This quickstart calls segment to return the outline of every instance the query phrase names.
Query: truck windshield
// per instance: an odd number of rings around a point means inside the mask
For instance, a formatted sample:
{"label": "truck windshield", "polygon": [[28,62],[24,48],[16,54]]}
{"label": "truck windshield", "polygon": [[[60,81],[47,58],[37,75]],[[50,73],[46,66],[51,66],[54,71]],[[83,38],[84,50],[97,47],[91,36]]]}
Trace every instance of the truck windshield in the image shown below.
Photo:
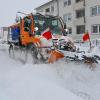
{"label": "truck windshield", "polygon": [[41,31],[42,33],[45,29],[50,28],[53,35],[59,34],[57,35],[62,35],[62,26],[60,20],[58,18],[50,17],[49,18],[45,17],[42,16],[42,17],[38,15],[39,16],[34,16],[35,27],[38,27],[39,30],[35,33],[38,35],[41,35]]}

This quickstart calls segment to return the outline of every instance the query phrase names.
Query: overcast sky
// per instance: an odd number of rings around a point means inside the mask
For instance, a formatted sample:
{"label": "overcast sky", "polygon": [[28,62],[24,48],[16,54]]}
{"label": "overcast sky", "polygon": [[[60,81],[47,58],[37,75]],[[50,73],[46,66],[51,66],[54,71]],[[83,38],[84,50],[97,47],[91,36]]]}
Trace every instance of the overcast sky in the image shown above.
{"label": "overcast sky", "polygon": [[15,17],[16,17],[16,13],[19,11],[27,13],[29,13],[33,12],[34,8],[37,8],[35,7],[39,6],[44,3],[50,1],[48,0],[0,0],[0,27],[7,26],[13,23],[14,23]]}

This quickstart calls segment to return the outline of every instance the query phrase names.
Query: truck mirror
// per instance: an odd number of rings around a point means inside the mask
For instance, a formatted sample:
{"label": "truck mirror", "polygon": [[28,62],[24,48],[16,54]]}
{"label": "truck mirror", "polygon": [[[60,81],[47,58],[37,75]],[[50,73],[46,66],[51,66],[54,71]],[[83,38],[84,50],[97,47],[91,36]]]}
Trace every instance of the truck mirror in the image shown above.
{"label": "truck mirror", "polygon": [[67,36],[68,32],[68,29],[64,29],[62,32],[64,36]]}

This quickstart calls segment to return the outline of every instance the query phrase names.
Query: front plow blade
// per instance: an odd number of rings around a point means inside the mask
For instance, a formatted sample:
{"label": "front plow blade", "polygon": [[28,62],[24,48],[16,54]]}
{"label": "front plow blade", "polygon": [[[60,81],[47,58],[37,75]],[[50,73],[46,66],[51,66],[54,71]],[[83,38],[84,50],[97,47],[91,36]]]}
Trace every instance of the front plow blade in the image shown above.
{"label": "front plow blade", "polygon": [[58,60],[64,58],[64,54],[61,52],[57,50],[54,50],[50,52],[50,56],[48,60],[48,63],[53,63]]}

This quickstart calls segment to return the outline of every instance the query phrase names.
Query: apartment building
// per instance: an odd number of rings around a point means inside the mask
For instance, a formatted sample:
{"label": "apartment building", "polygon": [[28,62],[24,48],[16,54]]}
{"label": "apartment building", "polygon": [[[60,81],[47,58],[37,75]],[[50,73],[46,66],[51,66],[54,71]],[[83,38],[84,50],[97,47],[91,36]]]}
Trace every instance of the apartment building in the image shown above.
{"label": "apartment building", "polygon": [[36,8],[36,12],[41,12],[39,13],[43,12],[54,15],[58,15],[61,16],[66,24],[66,25],[69,30],[69,35],[73,38],[77,40],[82,40],[82,36],[84,32],[85,33],[88,29],[89,34],[90,32],[91,39],[100,38],[100,0],[52,0]]}
{"label": "apartment building", "polygon": [[57,3],[58,0],[48,0],[50,1],[44,4],[39,6],[40,7],[35,8],[35,9],[37,13],[44,13],[42,14],[46,13],[44,14],[55,15],[55,16],[59,13],[58,9],[59,5]]}

